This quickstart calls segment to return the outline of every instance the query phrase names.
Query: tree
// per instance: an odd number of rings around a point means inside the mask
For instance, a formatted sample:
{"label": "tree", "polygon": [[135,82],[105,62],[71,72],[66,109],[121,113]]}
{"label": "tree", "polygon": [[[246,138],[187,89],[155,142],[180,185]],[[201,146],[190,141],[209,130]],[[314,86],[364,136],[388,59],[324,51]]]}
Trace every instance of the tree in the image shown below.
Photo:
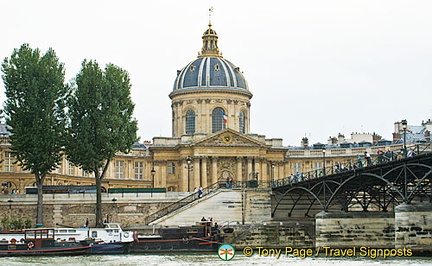
{"label": "tree", "polygon": [[97,191],[96,204],[96,226],[102,226],[102,206],[101,193],[102,181],[105,176],[108,165],[118,152],[128,153],[136,140],[137,122],[132,116],[134,105],[130,97],[130,78],[126,71],[112,64],[106,66],[105,71],[101,70],[96,61],[83,61],[81,70],[77,75],[68,106],[69,125],[68,130],[68,140],[66,146],[66,151],[69,161],[86,171],[94,174]]}
{"label": "tree", "polygon": [[60,63],[54,51],[50,48],[42,57],[38,48],[33,50],[27,44],[23,44],[20,48],[13,51],[10,59],[5,58],[2,67],[6,98],[4,105],[4,111],[6,122],[12,134],[10,137],[11,149],[18,163],[24,170],[28,170],[35,176],[38,194],[37,211],[37,224],[43,224],[43,199],[42,188],[46,175],[56,168],[62,158],[62,148],[64,144],[65,130],[65,105],[68,93],[68,87],[64,82],[64,64]]}

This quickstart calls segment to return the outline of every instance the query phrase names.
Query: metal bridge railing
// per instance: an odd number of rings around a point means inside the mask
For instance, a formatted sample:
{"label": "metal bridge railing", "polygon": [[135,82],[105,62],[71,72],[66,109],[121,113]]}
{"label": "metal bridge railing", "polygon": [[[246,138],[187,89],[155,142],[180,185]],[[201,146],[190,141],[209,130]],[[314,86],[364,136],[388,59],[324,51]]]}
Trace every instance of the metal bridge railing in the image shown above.
{"label": "metal bridge railing", "polygon": [[[393,161],[404,159],[404,149],[399,150],[394,150],[389,153],[383,151],[376,156],[372,161],[368,163],[363,157],[359,156],[355,159],[351,159],[347,161],[337,163],[327,167],[314,170],[307,172],[298,173],[294,175],[273,181],[270,185],[273,188],[289,185],[294,183],[303,182],[309,180],[343,172],[352,171],[361,168],[387,163]],[[414,153],[411,157],[431,152],[431,143],[422,143],[420,144],[414,144],[406,145],[406,150],[411,149]]]}

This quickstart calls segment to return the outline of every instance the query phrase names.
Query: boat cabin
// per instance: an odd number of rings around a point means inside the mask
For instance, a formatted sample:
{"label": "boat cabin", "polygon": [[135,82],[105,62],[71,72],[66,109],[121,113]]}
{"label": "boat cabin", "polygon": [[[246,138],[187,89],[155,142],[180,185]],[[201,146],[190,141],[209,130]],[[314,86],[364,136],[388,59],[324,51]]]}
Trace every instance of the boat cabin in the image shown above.
{"label": "boat cabin", "polygon": [[24,230],[24,240],[26,244],[29,248],[49,247],[53,247],[55,244],[55,238],[54,229],[49,229],[43,228],[45,229],[28,229]]}

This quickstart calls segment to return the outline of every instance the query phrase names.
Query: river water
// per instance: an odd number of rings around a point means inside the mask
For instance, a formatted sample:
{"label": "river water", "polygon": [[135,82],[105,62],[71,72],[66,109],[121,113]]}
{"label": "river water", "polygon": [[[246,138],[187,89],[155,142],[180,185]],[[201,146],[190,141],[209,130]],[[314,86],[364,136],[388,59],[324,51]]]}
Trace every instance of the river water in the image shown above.
{"label": "river water", "polygon": [[100,256],[96,255],[84,256],[64,256],[42,257],[18,257],[0,258],[0,265],[54,265],[58,266],[75,265],[144,265],[148,266],[153,265],[213,265],[290,265],[311,266],[346,265],[351,266],[374,265],[432,265],[432,257],[412,258],[400,258],[372,259],[365,257],[332,258],[320,257],[310,257],[303,259],[297,257],[285,256],[280,256],[279,258],[271,257],[264,257],[256,255],[248,257],[242,254],[236,254],[234,258],[229,261],[222,261],[216,253],[185,254],[160,255],[106,255]]}

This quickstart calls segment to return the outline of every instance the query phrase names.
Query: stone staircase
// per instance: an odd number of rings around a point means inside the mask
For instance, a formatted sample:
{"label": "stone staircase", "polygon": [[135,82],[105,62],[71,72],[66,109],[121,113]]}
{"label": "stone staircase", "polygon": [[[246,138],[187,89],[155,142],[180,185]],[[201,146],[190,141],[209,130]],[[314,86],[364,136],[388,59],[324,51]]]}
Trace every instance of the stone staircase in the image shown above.
{"label": "stone staircase", "polygon": [[271,210],[270,189],[251,189],[238,187],[236,188],[220,188],[220,187],[208,193],[204,193],[202,198],[195,198],[187,203],[182,200],[147,217],[146,222],[147,225],[193,225],[204,217],[207,219],[211,217],[215,222],[228,221],[233,224],[245,224],[265,222],[271,220]]}

